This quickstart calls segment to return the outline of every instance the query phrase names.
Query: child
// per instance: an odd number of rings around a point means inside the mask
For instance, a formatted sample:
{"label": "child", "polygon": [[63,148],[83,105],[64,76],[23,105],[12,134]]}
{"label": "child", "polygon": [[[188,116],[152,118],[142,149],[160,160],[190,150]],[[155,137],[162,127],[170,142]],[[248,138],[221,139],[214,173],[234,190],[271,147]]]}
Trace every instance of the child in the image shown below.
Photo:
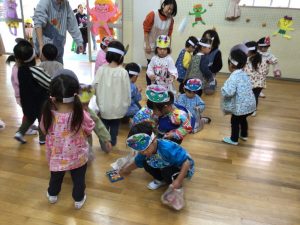
{"label": "child", "polygon": [[42,49],[42,54],[41,61],[42,61],[38,66],[44,69],[46,73],[47,73],[52,77],[58,70],[63,69],[63,64],[57,61],[56,60],[58,52],[58,51],[55,45],[51,44],[45,44]]}
{"label": "child", "polygon": [[[40,115],[43,103],[48,97],[48,90],[51,79],[49,75],[45,73],[42,69],[35,66],[35,53],[32,46],[28,41],[24,40],[19,40],[19,41],[13,50],[14,52],[14,56],[17,66],[16,68],[17,70],[18,83],[20,96],[20,102],[22,109],[24,117],[21,125],[14,137],[15,139],[23,144],[26,143],[24,136],[27,130],[29,129],[36,119],[40,120]],[[45,138],[42,132],[39,129],[39,144],[45,144]]]}
{"label": "child", "polygon": [[248,75],[242,70],[246,64],[247,60],[247,55],[241,50],[238,49],[231,51],[228,61],[228,66],[231,73],[229,78],[225,81],[224,85],[221,89],[221,93],[224,99],[223,108],[224,112],[232,114],[231,119],[231,137],[224,137],[223,140],[226,143],[233,145],[238,145],[238,140],[239,136],[242,140],[246,141],[248,137],[248,128],[247,117],[253,113],[256,109],[255,100],[254,94],[253,94],[251,82]]}
{"label": "child", "polygon": [[[273,73],[276,79],[281,77],[281,71],[279,67],[278,60],[269,50],[270,44],[270,37],[264,37],[258,40],[258,51],[262,56],[262,71],[266,77],[269,73],[269,69],[270,65],[273,65]],[[261,91],[259,97],[265,97],[265,96]],[[264,88],[266,88],[266,79],[265,81]]]}
{"label": "child", "polygon": [[194,51],[198,41],[196,37],[192,36],[190,36],[186,41],[184,50],[182,49],[176,61],[175,65],[177,69],[178,73],[178,77],[177,81],[181,84],[183,81],[186,74],[186,72],[190,64],[192,56],[192,54]]}
{"label": "child", "polygon": [[161,85],[165,87],[170,91],[172,91],[175,95],[176,91],[174,87],[173,82],[173,81],[177,79],[178,75],[174,62],[170,55],[171,50],[170,49],[170,39],[168,36],[164,35],[160,35],[157,39],[156,41],[156,45],[155,54],[152,58],[148,66],[147,71],[147,75],[150,79],[153,84],[156,84]]}
{"label": "child", "polygon": [[211,119],[208,117],[202,117],[201,114],[204,110],[205,108],[205,104],[203,100],[196,93],[197,91],[201,89],[201,80],[199,79],[187,79],[184,84],[184,88],[185,94],[178,95],[177,104],[184,106],[192,115],[191,119],[191,123],[193,130],[192,132],[195,133],[199,131],[203,128],[204,123],[210,123]]}
{"label": "child", "polygon": [[46,102],[43,111],[41,127],[46,136],[46,141],[47,157],[51,174],[47,195],[49,203],[53,204],[57,202],[64,176],[66,171],[70,171],[73,183],[73,190],[72,195],[75,202],[75,208],[80,209],[86,201],[85,186],[85,176],[87,167],[88,155],[88,148],[87,136],[90,136],[95,124],[86,111],[84,111],[78,95],[79,91],[79,83],[75,74],[69,70],[60,70],[53,78],[50,85],[50,97]]}
{"label": "child", "polygon": [[24,20],[25,33],[24,36],[27,41],[33,46],[33,20],[30,18],[28,18]]}
{"label": "child", "polygon": [[95,69],[94,73],[96,74],[97,71],[99,67],[105,64],[107,64],[106,58],[107,48],[109,44],[109,43],[113,41],[113,38],[111,37],[104,37],[102,40],[101,44],[100,45],[100,49],[96,57],[95,65]]}
{"label": "child", "polygon": [[156,85],[151,85],[147,87],[146,93],[147,99],[148,97],[147,103],[147,107],[153,111],[153,117],[157,119],[157,127],[158,137],[171,140],[181,145],[181,143],[185,135],[186,135],[192,131],[189,112],[184,107],[180,105],[174,104],[174,96],[172,92],[168,92],[166,88],[162,86]]}
{"label": "child", "polygon": [[111,142],[112,146],[116,146],[117,140],[118,132],[120,121],[125,115],[131,102],[131,98],[130,81],[127,71],[122,67],[125,51],[123,44],[117,41],[112,41],[108,46],[106,57],[108,64],[101,66],[97,71],[93,83],[96,93],[96,101],[98,106],[100,110],[100,114],[101,118],[107,129],[110,133],[111,137]]}
{"label": "child", "polygon": [[[186,80],[190,78],[196,78],[201,80],[202,84],[207,85],[205,84],[209,83],[214,80],[213,75],[209,68],[209,58],[204,56],[210,53],[211,47],[211,40],[206,38],[202,38],[198,43],[193,55],[192,58],[191,62],[186,74],[185,79]],[[201,97],[202,93],[202,88],[196,93]]]}
{"label": "child", "polygon": [[135,63],[130,63],[126,65],[125,70],[127,70],[130,79],[131,93],[131,105],[130,105],[126,114],[126,117],[130,117],[132,118],[141,108],[141,104],[140,106],[139,101],[141,101],[142,97],[141,93],[142,89],[137,87],[135,83],[136,83],[138,76],[139,75],[141,70],[139,65]]}
{"label": "child", "polygon": [[[110,135],[105,126],[101,120],[94,111],[90,108],[88,106],[91,99],[95,93],[95,91],[92,87],[91,85],[81,85],[80,89],[80,93],[79,97],[85,111],[88,112],[95,124],[94,131],[96,134],[99,140],[100,145],[102,150],[107,153],[111,151],[111,139]],[[91,157],[92,159],[93,157],[93,153],[91,148],[92,144],[92,135],[90,135],[88,139],[90,147],[90,149],[89,153]]]}
{"label": "child", "polygon": [[126,142],[129,147],[138,152],[133,162],[120,170],[120,175],[129,175],[134,170],[138,168],[144,168],[146,172],[153,176],[154,180],[147,185],[148,189],[155,190],[164,185],[171,184],[173,189],[182,189],[184,178],[191,178],[194,173],[194,162],[190,155],[179,145],[171,141],[163,139],[158,139],[153,132],[152,126],[146,122],[133,126],[130,131]]}
{"label": "child", "polygon": [[204,90],[205,94],[210,95],[214,93],[216,89],[217,83],[217,82],[215,78],[217,73],[221,70],[223,65],[222,60],[222,55],[220,50],[219,49],[220,41],[218,33],[213,29],[209,30],[207,30],[203,33],[202,37],[204,38],[211,39],[212,41],[212,47],[210,52],[207,56],[209,59],[209,70],[213,73],[214,81],[204,87]]}
{"label": "child", "polygon": [[[252,88],[256,101],[256,107],[257,109],[259,95],[263,88],[265,83],[266,77],[264,73],[262,71],[262,56],[257,51],[257,44],[255,41],[251,41],[244,44],[248,47],[248,57],[246,65],[244,69],[245,72],[249,75],[251,83],[252,83]],[[252,116],[256,116],[256,111],[254,111],[252,115]]]}

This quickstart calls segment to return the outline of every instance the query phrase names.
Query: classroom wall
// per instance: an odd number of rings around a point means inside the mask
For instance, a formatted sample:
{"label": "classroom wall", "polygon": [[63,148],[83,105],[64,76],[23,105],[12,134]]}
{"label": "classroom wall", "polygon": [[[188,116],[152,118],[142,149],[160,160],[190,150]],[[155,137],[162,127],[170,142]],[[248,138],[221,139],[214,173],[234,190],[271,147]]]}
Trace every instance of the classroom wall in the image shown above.
{"label": "classroom wall", "polygon": [[[223,55],[224,66],[221,72],[228,72],[227,65],[227,58],[231,47],[246,40],[257,40],[262,37],[267,35],[271,36],[271,52],[278,57],[284,78],[300,79],[300,73],[296,65],[300,62],[300,10],[294,9],[280,9],[249,7],[241,7],[241,18],[234,21],[227,21],[224,19],[229,0],[200,1],[186,0],[178,0],[178,13],[175,19],[175,25],[172,37],[172,56],[175,61],[178,54],[183,47],[186,39],[191,35],[200,37],[205,30],[215,27],[220,36],[221,42],[220,48]],[[142,43],[143,37],[143,32],[138,34],[133,32],[137,27],[141,27],[143,21],[135,20],[133,15],[141,13],[145,17],[148,11],[142,10],[138,10],[134,5],[134,0],[124,0],[124,44],[130,43],[131,48],[125,60],[127,62],[134,60],[145,66],[147,61],[142,53],[144,47],[133,43]],[[188,17],[189,21],[187,26],[183,33],[178,33],[178,27],[183,18],[187,16],[189,11],[192,11],[192,5],[202,3],[207,12],[202,16],[207,25],[196,25],[193,29],[192,24],[194,18],[191,16]],[[295,31],[287,32],[292,36],[292,40],[288,40],[280,36],[272,37],[272,34],[278,30],[277,25],[277,21],[286,14],[293,17]],[[213,6],[209,7],[208,3],[213,3]],[[266,23],[266,27],[262,27],[262,23]],[[250,22],[246,23],[246,19],[250,19]],[[137,55],[137,50],[139,54]]]}

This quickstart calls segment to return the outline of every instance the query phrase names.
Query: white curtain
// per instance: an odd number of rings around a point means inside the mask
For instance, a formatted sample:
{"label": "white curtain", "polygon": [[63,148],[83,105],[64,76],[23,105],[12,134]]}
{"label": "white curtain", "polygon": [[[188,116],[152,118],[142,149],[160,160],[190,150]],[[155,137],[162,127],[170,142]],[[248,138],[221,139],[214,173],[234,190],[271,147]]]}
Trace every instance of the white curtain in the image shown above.
{"label": "white curtain", "polygon": [[234,20],[240,17],[241,13],[241,11],[239,5],[240,0],[229,0],[229,4],[227,9],[225,18],[228,20]]}

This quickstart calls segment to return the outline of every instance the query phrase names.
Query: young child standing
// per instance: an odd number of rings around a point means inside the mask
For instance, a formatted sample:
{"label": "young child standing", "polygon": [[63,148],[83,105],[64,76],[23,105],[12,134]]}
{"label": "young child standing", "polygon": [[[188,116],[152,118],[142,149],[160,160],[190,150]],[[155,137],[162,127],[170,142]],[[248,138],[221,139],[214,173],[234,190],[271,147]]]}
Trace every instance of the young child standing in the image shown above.
{"label": "young child standing", "polygon": [[[17,77],[20,102],[24,116],[20,127],[16,133],[14,137],[15,139],[23,144],[27,142],[23,137],[37,118],[40,122],[40,117],[42,106],[44,102],[48,97],[48,92],[49,86],[51,79],[49,75],[45,73],[43,69],[35,66],[35,53],[32,46],[28,41],[24,40],[20,40],[16,45],[13,50],[14,54],[14,60],[16,61],[16,65],[15,69],[17,72]],[[44,145],[45,141],[45,137],[39,129],[39,143]]]}
{"label": "young child standing", "polygon": [[111,137],[111,142],[112,146],[116,146],[120,121],[125,115],[131,102],[131,98],[130,81],[127,71],[122,67],[123,59],[124,61],[125,49],[123,44],[117,41],[112,41],[108,46],[106,57],[108,64],[101,66],[97,71],[93,83],[96,93],[96,101],[98,106],[100,110],[100,114],[101,118],[107,129],[110,133]]}
{"label": "young child standing", "polygon": [[97,71],[99,67],[103,65],[109,63],[106,60],[107,46],[108,48],[109,43],[113,41],[113,38],[111,37],[104,37],[102,40],[101,44],[100,42],[100,49],[96,57],[95,65],[95,69],[94,73],[96,74]]}
{"label": "young child standing", "polygon": [[184,80],[186,73],[187,70],[190,64],[192,56],[192,54],[194,51],[198,41],[196,37],[192,36],[191,36],[186,40],[185,47],[185,48],[181,50],[175,64],[176,67],[178,72],[178,76],[177,81],[181,84]]}
{"label": "young child standing", "polygon": [[[186,80],[190,78],[193,78],[200,79],[203,85],[205,85],[210,82],[214,80],[213,74],[212,73],[209,68],[209,58],[204,56],[210,53],[211,49],[211,40],[206,38],[202,38],[198,43],[193,55],[192,58],[191,62],[186,74],[185,79]],[[202,88],[196,93],[200,96],[202,95]]]}
{"label": "young child standing", "polygon": [[[264,37],[260,39],[259,39],[257,43],[258,43],[258,51],[262,56],[262,71],[265,76],[266,76],[270,73],[269,72],[270,65],[273,65],[273,73],[275,78],[280,78],[281,76],[281,71],[279,65],[278,60],[269,50],[270,44],[270,37]],[[265,97],[265,96],[261,91],[259,97]],[[265,81],[264,88],[266,88],[266,79]]]}
{"label": "young child standing", "polygon": [[58,70],[63,69],[63,64],[57,61],[56,60],[58,53],[58,51],[55,45],[51,44],[45,44],[42,49],[42,54],[41,61],[42,61],[38,66],[44,69],[46,73],[47,73],[52,77]]}
{"label": "young child standing", "polygon": [[140,67],[138,64],[134,63],[130,63],[126,65],[125,69],[128,73],[130,79],[131,95],[131,103],[126,114],[126,117],[130,117],[131,119],[141,108],[141,104],[140,106],[139,101],[141,101],[142,97],[141,93],[142,89],[137,87],[136,84],[135,84],[141,71]]}
{"label": "young child standing", "polygon": [[141,167],[155,179],[146,186],[150,189],[155,190],[164,185],[168,184],[172,185],[172,188],[180,190],[183,186],[184,178],[191,178],[194,173],[194,162],[190,155],[179,145],[171,141],[163,139],[157,139],[152,127],[149,123],[145,122],[133,126],[130,131],[126,142],[129,147],[138,152],[133,162],[120,170],[120,175],[129,175],[134,170]]}
{"label": "young child standing", "polygon": [[175,88],[174,87],[173,81],[177,79],[178,75],[176,67],[172,58],[170,55],[171,50],[170,47],[170,39],[168,36],[164,35],[160,35],[157,39],[156,41],[156,45],[155,54],[152,58],[148,66],[147,71],[147,75],[150,79],[152,83],[152,84],[156,84],[161,85],[167,88],[167,89],[175,94],[176,92]]}
{"label": "young child standing", "polygon": [[[258,105],[258,98],[264,86],[266,78],[265,74],[262,71],[262,57],[260,53],[258,53],[257,48],[257,44],[255,41],[251,41],[244,44],[248,47],[248,56],[246,66],[244,67],[244,71],[249,75],[252,86],[252,88],[256,101],[256,109]],[[256,116],[256,111],[254,111],[252,115],[252,116]]]}
{"label": "young child standing", "polygon": [[177,100],[176,103],[185,107],[192,114],[191,121],[191,125],[193,129],[193,133],[200,131],[203,127],[205,123],[210,123],[211,121],[212,120],[208,117],[202,117],[202,115],[201,115],[205,108],[205,104],[203,100],[195,93],[200,90],[202,85],[200,79],[189,79],[184,82],[184,89],[185,93],[179,95]]}
{"label": "young child standing", "polygon": [[75,74],[69,70],[60,70],[53,78],[50,85],[50,96],[46,102],[43,110],[41,127],[46,136],[46,141],[47,157],[51,174],[47,195],[49,203],[53,204],[57,202],[64,176],[66,171],[70,171],[73,184],[73,189],[72,196],[75,202],[74,205],[76,209],[80,209],[86,201],[85,186],[85,177],[87,166],[89,145],[88,147],[87,137],[91,134],[95,124],[86,111],[84,111],[78,95],[80,89],[78,80]]}
{"label": "young child standing", "polygon": [[213,73],[214,81],[213,81],[205,86],[204,89],[205,94],[209,95],[214,93],[216,89],[217,83],[216,78],[216,74],[221,70],[223,65],[222,60],[222,56],[221,52],[219,48],[220,43],[220,39],[218,33],[213,29],[209,29],[211,30],[207,30],[203,33],[202,37],[205,38],[212,40],[212,45],[210,53],[206,56],[209,58],[209,65],[208,65],[211,72]]}
{"label": "young child standing", "polygon": [[233,145],[238,145],[238,139],[240,138],[245,141],[247,140],[248,136],[248,128],[247,117],[255,111],[256,107],[255,98],[253,93],[252,88],[251,82],[248,75],[242,70],[246,64],[247,60],[247,55],[241,50],[238,49],[231,51],[228,61],[228,66],[231,73],[229,78],[225,81],[224,85],[221,89],[221,93],[223,97],[223,111],[231,114],[231,137],[224,137],[223,140],[226,143]]}

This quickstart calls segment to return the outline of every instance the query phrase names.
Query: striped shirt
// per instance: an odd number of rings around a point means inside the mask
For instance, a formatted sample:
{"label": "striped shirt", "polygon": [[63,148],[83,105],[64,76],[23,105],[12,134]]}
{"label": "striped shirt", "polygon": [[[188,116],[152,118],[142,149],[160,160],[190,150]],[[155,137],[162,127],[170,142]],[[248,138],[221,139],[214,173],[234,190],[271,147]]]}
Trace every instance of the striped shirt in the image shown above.
{"label": "striped shirt", "polygon": [[43,68],[40,68],[36,66],[32,67],[30,67],[30,72],[31,70],[32,75],[36,81],[37,81],[39,85],[48,90],[49,90],[49,88],[51,80],[51,76],[44,71]]}

